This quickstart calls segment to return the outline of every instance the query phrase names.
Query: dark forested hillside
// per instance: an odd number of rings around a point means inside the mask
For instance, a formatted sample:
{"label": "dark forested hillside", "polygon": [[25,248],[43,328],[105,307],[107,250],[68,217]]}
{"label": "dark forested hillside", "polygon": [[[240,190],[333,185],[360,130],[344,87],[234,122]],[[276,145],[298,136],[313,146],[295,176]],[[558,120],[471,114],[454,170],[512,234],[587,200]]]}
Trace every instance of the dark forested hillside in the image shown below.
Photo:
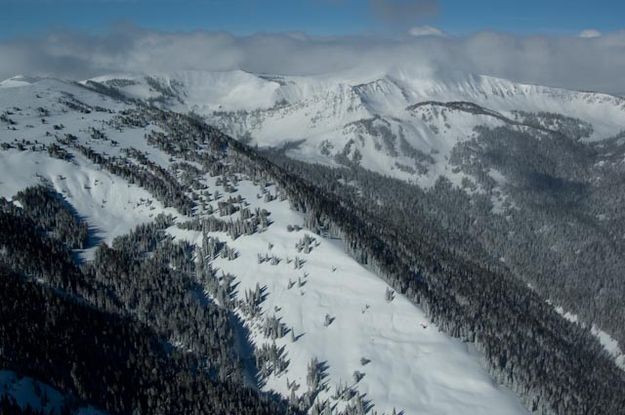
{"label": "dark forested hillside", "polygon": [[255,392],[231,381],[221,382],[213,381],[201,374],[201,362],[196,354],[171,351],[153,330],[133,320],[102,312],[37,283],[27,280],[3,266],[0,270],[0,288],[3,294],[3,300],[0,305],[0,363],[3,367],[41,380],[74,397],[79,402],[88,402],[113,414],[143,413],[158,414],[184,413],[213,414],[267,414],[284,413],[285,409],[277,403],[261,397]]}
{"label": "dark forested hillside", "polygon": [[[431,314],[435,321],[451,334],[474,344],[484,355],[494,377],[520,394],[530,409],[539,413],[584,414],[605,414],[623,412],[625,401],[620,391],[625,385],[625,374],[617,368],[589,330],[562,318],[543,299],[515,277],[505,264],[497,263],[476,240],[468,240],[462,227],[473,226],[469,213],[475,209],[463,193],[441,182],[431,194],[426,194],[397,181],[361,171],[361,178],[353,171],[333,171],[283,158],[278,152],[269,156],[285,168],[290,176],[276,170],[276,176],[285,175],[284,184],[298,207],[307,213],[309,226],[318,231],[333,233],[347,240],[353,256],[385,276],[398,291],[404,293]],[[299,185],[294,184],[293,175],[303,178]],[[446,211],[439,207],[447,205],[455,208]],[[353,187],[353,180],[360,179],[359,186]],[[364,198],[359,192],[370,191]]]}
{"label": "dark forested hillside", "polygon": [[[205,301],[195,303],[188,294],[196,289],[182,270],[177,272],[167,265],[171,260],[181,264],[192,264],[174,245],[162,245],[158,232],[166,218],[140,233],[145,245],[132,235],[116,243],[114,250],[104,245],[99,248],[94,262],[82,270],[74,264],[71,252],[63,242],[83,233],[69,206],[57,202],[59,195],[48,189],[38,187],[24,190],[15,198],[29,208],[18,208],[9,202],[0,199],[0,245],[2,249],[0,260],[0,367],[43,381],[70,396],[68,406],[86,402],[114,414],[142,413],[159,414],[184,413],[213,414],[264,414],[287,413],[287,406],[279,400],[265,396],[243,385],[233,346],[231,322],[227,311]],[[173,331],[189,349],[183,352],[171,347],[169,342]],[[148,248],[159,251],[155,256],[143,257]],[[11,408],[11,401],[3,401],[4,407]],[[176,260],[177,251],[184,257]]]}

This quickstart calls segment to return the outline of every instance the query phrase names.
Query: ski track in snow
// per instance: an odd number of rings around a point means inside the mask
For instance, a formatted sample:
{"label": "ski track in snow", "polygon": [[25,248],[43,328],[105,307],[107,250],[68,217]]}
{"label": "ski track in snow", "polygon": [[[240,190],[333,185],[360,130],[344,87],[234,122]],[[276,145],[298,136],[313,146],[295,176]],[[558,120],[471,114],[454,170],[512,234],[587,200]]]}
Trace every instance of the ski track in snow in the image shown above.
{"label": "ski track in snow", "polygon": [[[625,354],[620,347],[617,340],[601,329],[593,324],[590,331],[599,341],[604,348],[613,359],[617,367],[618,367],[625,372]],[[579,320],[578,315],[572,313],[564,310],[561,306],[555,307],[555,311],[571,322],[579,324]],[[552,304],[549,300],[548,304]]]}

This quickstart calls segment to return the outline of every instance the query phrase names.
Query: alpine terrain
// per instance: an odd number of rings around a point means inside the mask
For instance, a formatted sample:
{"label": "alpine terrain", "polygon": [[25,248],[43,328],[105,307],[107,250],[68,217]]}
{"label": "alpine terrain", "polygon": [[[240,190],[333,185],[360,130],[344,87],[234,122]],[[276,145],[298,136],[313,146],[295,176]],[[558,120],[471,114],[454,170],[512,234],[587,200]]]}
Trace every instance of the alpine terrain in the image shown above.
{"label": "alpine terrain", "polygon": [[625,132],[625,99],[616,96],[520,84],[497,78],[456,73],[424,74],[402,68],[374,74],[347,71],[321,76],[287,76],[239,71],[111,74],[77,82],[17,75],[0,84],[0,413],[47,414],[406,414],[625,414]]}

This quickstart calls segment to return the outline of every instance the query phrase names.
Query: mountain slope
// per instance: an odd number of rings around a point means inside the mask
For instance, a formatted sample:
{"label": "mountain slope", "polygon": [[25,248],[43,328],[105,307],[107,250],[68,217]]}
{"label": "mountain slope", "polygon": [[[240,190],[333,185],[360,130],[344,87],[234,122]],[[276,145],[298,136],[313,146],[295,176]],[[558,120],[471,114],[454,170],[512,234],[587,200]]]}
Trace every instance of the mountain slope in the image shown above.
{"label": "mountain slope", "polygon": [[[233,383],[261,406],[265,395],[257,396],[244,385],[272,391],[289,400],[293,411],[359,413],[368,411],[451,413],[525,413],[518,400],[490,380],[488,374],[513,390],[527,408],[542,413],[618,413],[624,406],[621,392],[625,379],[584,326],[567,322],[514,272],[530,250],[501,245],[494,235],[503,234],[500,222],[527,223],[527,212],[505,204],[505,196],[533,198],[536,185],[526,194],[503,187],[507,177],[533,178],[547,194],[560,190],[551,206],[569,205],[578,187],[552,177],[583,172],[590,154],[604,159],[609,152],[616,169],[621,143],[616,139],[590,145],[579,141],[589,130],[575,119],[499,111],[465,101],[433,101],[404,111],[432,111],[465,122],[468,129],[477,118],[480,127],[464,142],[446,141],[451,164],[485,190],[480,193],[436,178],[424,189],[372,173],[354,162],[353,152],[327,159],[350,168],[332,169],[301,163],[283,156],[299,151],[296,146],[262,152],[239,143],[195,117],[188,117],[124,98],[117,89],[137,85],[115,78],[112,83],[79,85],[44,79],[0,90],[4,127],[0,166],[4,175],[0,190],[13,200],[7,212],[30,212],[26,197],[14,195],[25,187],[40,184],[67,203],[67,210],[91,225],[91,239],[77,264],[69,253],[61,264],[70,274],[59,273],[59,264],[29,254],[29,245],[19,231],[0,234],[14,243],[3,243],[2,258],[21,275],[117,315],[129,316],[152,330],[170,352],[190,353],[207,362],[198,375]],[[384,152],[386,136],[401,142],[397,121],[381,115],[370,120],[353,119],[344,127],[356,134],[372,131]],[[347,118],[363,109],[348,87],[337,91],[315,84],[288,89],[294,97],[310,94],[349,97],[336,103],[335,110]],[[31,229],[43,228],[37,247],[58,246],[56,221],[35,215]],[[178,86],[147,83],[158,93],[152,103],[184,105]],[[415,163],[437,165],[436,157],[405,147]],[[493,214],[491,197],[497,189],[507,191],[501,204],[507,215]],[[506,157],[518,151],[542,163],[513,163]],[[563,148],[567,155],[553,168],[544,166],[538,153],[548,161]],[[524,242],[534,229],[513,228],[523,236],[508,243]],[[57,388],[59,380],[41,379]],[[534,246],[550,241],[539,236]]]}
{"label": "mountain slope", "polygon": [[[390,413],[393,407],[411,413],[452,413],[469,408],[472,413],[527,413],[511,393],[493,383],[477,356],[466,345],[441,333],[423,312],[398,293],[391,293],[385,283],[348,256],[341,241],[302,230],[306,216],[290,209],[284,191],[243,167],[232,144],[212,130],[197,129],[192,120],[124,103],[76,85],[50,80],[0,90],[0,104],[7,121],[2,137],[0,194],[25,207],[14,195],[28,186],[43,184],[59,194],[91,228],[91,241],[81,254],[86,275],[84,283],[105,285],[98,296],[135,282],[115,281],[116,272],[107,271],[129,248],[137,276],[146,265],[157,265],[137,247],[152,252],[168,252],[166,234],[174,236],[173,244],[192,242],[193,262],[171,267],[185,269],[202,283],[208,300],[239,317],[242,324],[232,328],[240,331],[239,358],[247,375],[260,375],[260,387],[289,398],[294,388],[293,402],[305,409],[327,400],[337,411],[358,411],[360,406]],[[145,313],[161,314],[160,297],[156,296],[146,310],[126,300],[123,289],[112,300],[121,302],[124,310],[162,334],[175,332],[167,330]],[[157,237],[166,245],[151,247],[150,228],[133,228],[156,221],[158,214],[171,214],[176,218]],[[231,225],[247,215],[258,219],[256,232],[238,231]],[[184,333],[164,339],[177,348],[196,350],[193,342]],[[258,286],[264,293],[256,311],[249,312],[246,296]],[[62,285],[61,289],[83,297],[86,302],[105,303]],[[56,286],[56,277],[43,275],[43,285]],[[143,241],[135,247],[123,248],[134,238]],[[271,352],[273,343],[281,352],[277,358]],[[26,278],[32,276],[28,268],[19,268]],[[169,182],[185,190],[176,194]],[[57,379],[41,379],[61,387]],[[161,274],[172,282],[178,275]],[[187,211],[187,200],[194,206]],[[277,327],[273,315],[281,320]],[[111,248],[95,245],[104,242]]]}
{"label": "mountain slope", "polygon": [[313,77],[294,77],[238,72],[217,73],[185,72],[144,76],[112,76],[96,79],[128,96],[145,99],[157,105],[183,112],[193,111],[241,141],[267,149],[282,149],[290,158],[333,167],[361,168],[419,186],[405,191],[419,193],[419,189],[439,193],[441,180],[463,190],[472,200],[471,215],[459,215],[455,206],[443,203],[432,207],[433,211],[446,210],[449,216],[463,216],[453,225],[464,231],[465,237],[480,242],[492,260],[505,261],[510,271],[557,305],[579,316],[584,325],[596,325],[612,335],[621,345],[625,344],[625,330],[620,322],[625,316],[625,308],[619,299],[625,292],[620,271],[625,265],[622,157],[625,157],[622,136],[625,123],[625,100],[617,96],[519,84],[491,77],[459,74],[436,74],[427,78],[401,69],[389,73],[360,76],[347,73]]}

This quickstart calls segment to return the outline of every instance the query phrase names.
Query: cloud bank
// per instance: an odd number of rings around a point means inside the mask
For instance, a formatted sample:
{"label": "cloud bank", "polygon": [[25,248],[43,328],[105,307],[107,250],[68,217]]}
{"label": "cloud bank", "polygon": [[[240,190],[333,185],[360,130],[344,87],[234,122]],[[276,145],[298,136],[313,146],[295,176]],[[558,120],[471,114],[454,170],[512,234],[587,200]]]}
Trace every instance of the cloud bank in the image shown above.
{"label": "cloud bank", "polygon": [[601,32],[595,29],[587,29],[580,32],[579,36],[583,38],[594,38],[599,37],[602,35]]}
{"label": "cloud bank", "polygon": [[625,92],[625,32],[607,33],[601,36],[581,37],[518,36],[498,33],[480,33],[464,37],[440,36],[407,36],[391,39],[364,36],[340,37],[312,37],[302,33],[279,34],[260,34],[242,37],[212,32],[170,33],[146,30],[128,26],[115,28],[104,34],[98,35],[70,32],[54,32],[42,37],[15,39],[0,42],[0,78],[4,79],[18,74],[52,76],[68,79],[82,79],[110,73],[125,72],[135,73],[186,70],[201,70],[220,71],[238,69],[256,72],[302,75],[320,74],[357,69],[362,71],[381,72],[399,67],[406,67],[428,72],[457,71],[496,76],[516,81],[585,90],[594,90],[614,93]]}

